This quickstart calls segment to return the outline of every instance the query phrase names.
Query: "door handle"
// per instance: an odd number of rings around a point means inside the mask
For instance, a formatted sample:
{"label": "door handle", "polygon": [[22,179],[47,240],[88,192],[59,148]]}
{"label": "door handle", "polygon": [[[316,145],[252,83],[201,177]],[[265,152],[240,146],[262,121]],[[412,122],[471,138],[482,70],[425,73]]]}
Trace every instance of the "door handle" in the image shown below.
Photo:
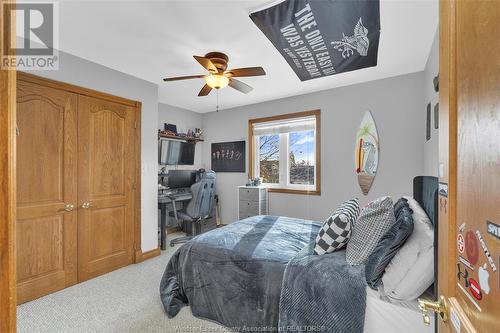
{"label": "door handle", "polygon": [[85,202],[82,204],[82,208],[85,209],[89,209],[91,206],[91,202]]}
{"label": "door handle", "polygon": [[422,312],[424,324],[426,325],[430,325],[429,311],[434,312],[439,314],[444,322],[448,321],[447,303],[445,297],[441,295],[438,301],[434,302],[422,299],[418,299],[419,308]]}
{"label": "door handle", "polygon": [[61,208],[61,212],[63,210],[67,212],[69,212],[73,211],[73,210],[75,206],[72,204],[66,204],[62,210]]}

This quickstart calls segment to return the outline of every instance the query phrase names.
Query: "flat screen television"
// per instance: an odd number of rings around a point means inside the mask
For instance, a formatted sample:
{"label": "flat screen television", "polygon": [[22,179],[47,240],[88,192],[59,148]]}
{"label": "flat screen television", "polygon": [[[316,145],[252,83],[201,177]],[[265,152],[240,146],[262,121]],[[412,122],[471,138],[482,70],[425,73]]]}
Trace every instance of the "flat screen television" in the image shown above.
{"label": "flat screen television", "polygon": [[164,165],[194,165],[195,143],[190,143],[172,140],[160,139],[159,144],[159,164]]}

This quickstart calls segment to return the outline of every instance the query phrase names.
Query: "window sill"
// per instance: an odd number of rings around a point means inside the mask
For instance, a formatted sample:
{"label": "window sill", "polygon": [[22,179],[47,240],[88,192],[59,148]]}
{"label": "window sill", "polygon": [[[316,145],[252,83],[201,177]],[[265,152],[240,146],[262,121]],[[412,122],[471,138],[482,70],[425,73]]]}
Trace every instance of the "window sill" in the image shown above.
{"label": "window sill", "polygon": [[301,190],[295,189],[281,188],[267,187],[268,192],[279,193],[293,194],[306,195],[315,195],[320,196],[322,191],[318,190],[320,189],[311,191],[312,190]]}

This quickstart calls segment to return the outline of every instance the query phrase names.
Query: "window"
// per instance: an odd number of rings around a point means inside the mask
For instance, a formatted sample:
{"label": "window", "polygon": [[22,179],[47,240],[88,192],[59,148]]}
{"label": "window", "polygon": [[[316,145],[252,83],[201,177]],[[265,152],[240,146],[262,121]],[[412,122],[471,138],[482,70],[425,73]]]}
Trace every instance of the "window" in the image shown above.
{"label": "window", "polygon": [[320,111],[316,110],[272,117],[249,120],[250,152],[250,177],[260,177],[264,185],[268,187],[270,191],[292,193],[313,194],[320,195]]}
{"label": "window", "polygon": [[258,165],[260,172],[259,177],[263,177],[263,182],[269,184],[279,184],[279,153],[280,135],[263,135],[258,137],[258,152],[259,157],[258,161]]}

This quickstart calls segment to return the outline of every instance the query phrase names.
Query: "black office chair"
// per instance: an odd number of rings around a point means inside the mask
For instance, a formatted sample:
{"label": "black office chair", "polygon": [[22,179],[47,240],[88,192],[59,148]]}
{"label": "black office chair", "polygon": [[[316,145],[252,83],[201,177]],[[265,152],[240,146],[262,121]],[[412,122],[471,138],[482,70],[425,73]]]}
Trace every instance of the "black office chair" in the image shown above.
{"label": "black office chair", "polygon": [[201,175],[201,179],[196,183],[191,186],[191,192],[193,197],[182,211],[176,212],[175,205],[175,201],[173,201],[174,209],[174,216],[178,224],[185,222],[187,223],[191,223],[191,236],[187,236],[176,238],[170,241],[170,246],[177,244],[185,243],[196,235],[196,230],[197,224],[203,221],[214,217],[214,203],[216,174],[212,171],[207,171]]}

